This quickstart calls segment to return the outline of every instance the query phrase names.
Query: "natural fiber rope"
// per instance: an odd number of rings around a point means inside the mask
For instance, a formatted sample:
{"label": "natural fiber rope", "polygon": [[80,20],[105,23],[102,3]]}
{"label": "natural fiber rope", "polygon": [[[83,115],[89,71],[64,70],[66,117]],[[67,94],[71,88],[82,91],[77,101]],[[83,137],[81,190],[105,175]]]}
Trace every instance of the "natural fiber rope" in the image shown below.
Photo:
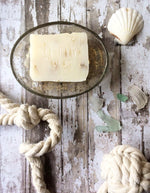
{"label": "natural fiber rope", "polygon": [[[15,124],[19,127],[26,129],[31,129],[37,125],[41,121],[47,121],[50,129],[51,129],[50,135],[45,141],[41,141],[35,144],[29,144],[25,143],[20,145],[20,152],[25,155],[30,164],[32,172],[32,181],[37,193],[51,193],[47,189],[44,181],[42,160],[41,162],[40,156],[50,151],[59,141],[61,137],[62,130],[58,120],[57,116],[48,109],[38,108],[34,105],[30,106],[26,104],[21,105],[14,103],[10,100],[4,95],[0,91],[0,105],[9,112],[6,114],[0,115],[0,125],[11,125]],[[116,147],[108,154],[104,156],[102,164],[101,163],[102,176],[105,180],[105,181],[97,193],[140,193],[143,191],[150,192],[150,163],[146,161],[144,156],[138,149],[131,147],[127,145],[121,145]]]}
{"label": "natural fiber rope", "polygon": [[48,109],[38,108],[34,105],[30,106],[27,104],[23,104],[21,105],[14,103],[9,99],[2,93],[0,91],[0,104],[3,108],[7,110],[9,112],[6,114],[0,115],[0,125],[12,125],[14,124],[25,129],[31,129],[38,125],[41,120],[43,121],[47,121],[48,125],[51,130],[50,135],[45,141],[41,141],[35,144],[31,144],[25,143],[20,145],[20,153],[24,154],[30,164],[32,172],[32,176],[33,184],[37,192],[38,193],[50,193],[48,189],[47,191],[46,185],[44,181],[43,170],[43,166],[40,157],[41,156],[50,151],[59,141],[61,137],[62,129],[60,125],[59,121],[56,115]]}
{"label": "natural fiber rope", "polygon": [[140,193],[144,191],[149,193],[150,189],[150,163],[146,161],[146,159],[142,153],[137,149],[127,145],[119,145],[114,148],[110,153],[104,156],[101,166],[101,175],[105,180],[105,181],[98,191],[98,193]]}

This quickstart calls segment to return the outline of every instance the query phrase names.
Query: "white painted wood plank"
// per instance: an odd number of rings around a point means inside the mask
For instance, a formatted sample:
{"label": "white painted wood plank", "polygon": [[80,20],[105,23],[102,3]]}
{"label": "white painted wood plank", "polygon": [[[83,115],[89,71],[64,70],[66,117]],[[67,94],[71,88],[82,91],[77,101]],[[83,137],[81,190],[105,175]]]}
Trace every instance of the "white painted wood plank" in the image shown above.
{"label": "white painted wood plank", "polygon": [[[21,10],[23,5],[23,1],[16,1],[9,3],[10,2],[0,1],[0,13],[1,11],[0,18],[0,42],[1,46],[0,57],[0,90],[4,92],[11,98],[18,102],[21,100],[21,91],[22,89],[13,76],[10,66],[9,57],[11,49],[16,39],[19,37],[22,30],[21,22],[22,14]],[[0,167],[1,177],[0,188],[0,192],[6,193],[11,192],[19,193],[23,193],[24,191],[22,187],[24,186],[24,182],[21,177],[22,175],[23,166],[24,162],[19,153],[18,149],[20,144],[22,140],[22,129],[18,128],[14,126],[9,127],[9,126],[4,127],[0,126],[0,148],[1,152]],[[1,113],[5,112],[2,108]]]}
{"label": "white painted wood plank", "polygon": [[[149,66],[150,57],[149,52],[150,46],[148,42],[148,38],[150,37],[149,32],[150,20],[149,22],[150,13],[148,8],[150,4],[150,1],[129,1],[121,0],[121,7],[129,7],[134,8],[140,12],[143,16],[144,20],[144,27],[141,33],[136,37],[136,41],[134,45],[130,46],[122,46],[121,49],[122,56],[121,54],[122,77],[122,91],[124,94],[128,94],[128,87],[134,84],[138,86],[143,89],[146,93],[150,94],[150,82],[149,78],[150,72],[150,64]],[[145,154],[150,159],[150,133],[149,112],[150,108],[148,103],[145,109],[144,109],[136,113],[136,108],[131,101],[122,104],[122,121],[123,125],[122,136],[122,140],[124,144],[129,144],[141,149]]]}
{"label": "white painted wood plank", "polygon": [[[44,23],[48,17],[48,13],[47,15],[48,9],[48,5],[46,8],[44,4],[40,5],[39,6],[38,1],[31,0],[33,1],[27,2],[29,1],[25,1],[24,12],[25,12],[24,21],[25,21],[24,24],[25,30],[27,30],[39,24]],[[44,123],[42,123],[39,125],[34,129],[30,131],[24,131],[24,141],[27,142],[37,142],[44,139],[46,132],[47,125]],[[39,97],[25,90],[24,89],[23,98],[23,102],[29,103],[30,104],[34,104],[40,107],[47,108],[48,106],[48,100],[41,97]],[[28,162],[25,159],[25,163],[23,176],[25,187],[25,192],[34,192],[35,190],[32,184],[31,173],[30,167]],[[44,7],[44,12],[43,10]]]}
{"label": "white painted wood plank", "polygon": [[[113,38],[111,37],[106,29],[106,26],[111,15],[119,6],[119,4],[111,1],[87,1],[87,23],[89,28],[90,28],[100,35],[100,37],[103,37],[103,41],[109,53],[109,67],[105,76],[101,84],[90,92],[88,96],[91,98],[95,93],[99,96],[103,97],[105,100],[105,107],[102,109],[116,119],[120,120],[120,104],[118,100],[117,102],[116,95],[120,90],[120,68],[119,64],[120,56],[119,47],[115,47],[113,43]],[[103,181],[100,174],[100,164],[102,160],[104,154],[110,151],[117,144],[121,143],[120,132],[114,133],[99,133],[95,130],[95,126],[104,124],[99,118],[96,113],[95,114],[89,105],[89,192],[95,192],[99,189],[100,185]]]}
{"label": "white painted wood plank", "polygon": [[[36,1],[32,0],[28,5],[21,1],[0,1],[0,41],[2,46],[0,48],[0,89],[16,101],[27,101],[31,104],[33,103],[45,107],[50,106],[62,119],[64,133],[62,139],[62,144],[57,145],[53,151],[45,156],[45,161],[46,181],[50,190],[59,193],[78,192],[95,193],[102,181],[100,174],[100,163],[104,154],[112,149],[116,145],[121,142],[121,138],[120,133],[112,134],[100,134],[94,130],[95,126],[101,124],[99,119],[96,114],[89,107],[89,117],[87,111],[87,94],[75,98],[63,100],[63,102],[56,100],[46,100],[24,91],[14,78],[9,65],[9,56],[11,48],[14,42],[24,30],[24,26],[28,29],[38,24],[50,21],[59,20],[60,16],[64,20],[69,20],[86,26],[86,0],[81,1],[75,0],[71,1],[61,0],[61,10],[62,14],[60,15],[60,1],[47,1]],[[0,183],[0,192],[30,193],[35,191],[31,184],[30,173],[30,169],[28,165],[26,167],[25,159],[19,155],[18,148],[23,139],[34,142],[44,138],[48,135],[48,129],[43,129],[47,126],[43,124],[35,130],[26,133],[20,129],[15,127],[0,127],[0,148],[1,152],[0,167],[1,172]],[[101,36],[103,31],[104,42],[109,51],[111,65],[100,87],[96,88],[88,94],[88,97],[92,97],[94,92],[106,98],[106,102],[104,110],[116,118],[120,118],[119,108],[120,110],[119,102],[115,98],[117,93],[120,92],[120,68],[119,61],[120,57],[119,46],[114,46],[113,39],[102,25],[106,25],[110,16],[119,6],[118,1],[103,0],[93,1],[87,0],[87,25]],[[136,44],[132,46],[121,46],[121,62],[122,92],[126,95],[128,86],[135,83],[142,87],[148,93],[150,93],[149,79],[150,69],[149,63],[150,59],[149,53],[150,47],[150,40],[149,29],[150,23],[149,19],[150,13],[150,0],[142,1],[121,0],[121,6],[127,6],[135,8],[141,12],[144,17],[145,24],[142,32],[137,38]],[[135,106],[130,102],[121,104],[122,109],[121,118],[123,124],[122,137],[122,142],[132,145],[141,149],[145,154],[148,159],[150,159],[150,137],[149,113],[150,105],[140,112],[135,113]],[[0,113],[4,113],[3,108]],[[14,169],[14,162],[15,164],[15,172]]]}
{"label": "white painted wood plank", "polygon": [[[46,177],[46,183],[47,183],[50,190],[54,192],[61,193],[62,191],[62,161],[61,156],[62,154],[61,149],[62,151],[61,143],[61,141],[50,153],[46,155],[45,165]],[[49,9],[48,18],[48,22],[56,21],[60,20],[60,1],[58,0],[56,1],[50,1],[48,11]],[[61,104],[61,100],[59,100],[53,99],[55,100],[49,99],[48,102],[49,108],[59,116],[61,122],[61,116],[62,118],[61,112],[62,114]]]}
{"label": "white painted wood plank", "polygon": [[[51,21],[54,21],[59,19],[59,1],[52,2],[52,3],[48,1],[31,1],[30,3],[26,2],[25,11],[25,22],[26,30],[31,28],[37,25]],[[61,166],[60,168],[61,162],[61,147],[59,144],[52,152],[44,156],[45,164],[45,177],[47,186],[50,190],[55,192],[57,188],[59,193],[59,188],[61,188],[60,183],[61,185]],[[25,96],[25,100],[30,104],[35,104],[40,107],[46,108],[50,107],[55,113],[60,114],[58,113],[61,112],[60,104],[59,106],[60,101],[56,100],[50,100],[40,97],[39,97],[28,92],[26,92]],[[25,137],[25,141],[36,142],[45,139],[49,134],[50,130],[49,130],[47,125],[45,124],[40,124],[37,128],[31,131],[26,132]],[[33,186],[31,182],[30,169],[29,164],[27,164],[27,171],[25,174],[26,179],[26,183],[29,187],[28,191],[30,192],[34,192],[35,191]],[[55,9],[55,13],[51,14]],[[58,157],[57,159],[55,158]]]}
{"label": "white painted wood plank", "polygon": [[[66,99],[62,101],[63,111],[63,125],[62,148],[63,169],[62,184],[63,188],[62,192],[67,193],[65,192],[70,192],[74,193],[79,192],[88,192],[87,160],[87,155],[88,157],[87,151],[88,145],[87,141],[88,137],[87,124],[87,94],[71,99]],[[67,1],[69,0],[62,0],[61,3],[61,20],[69,21],[82,24],[82,25],[86,25],[86,1],[84,0],[81,1],[77,0]]]}

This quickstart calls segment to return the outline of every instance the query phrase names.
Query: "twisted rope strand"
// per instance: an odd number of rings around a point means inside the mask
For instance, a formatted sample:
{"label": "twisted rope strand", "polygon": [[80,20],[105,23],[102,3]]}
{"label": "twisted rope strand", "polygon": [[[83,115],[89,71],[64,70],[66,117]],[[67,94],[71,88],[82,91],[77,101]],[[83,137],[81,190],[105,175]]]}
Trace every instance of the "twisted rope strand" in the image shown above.
{"label": "twisted rope strand", "polygon": [[8,113],[10,114],[6,114],[0,115],[0,125],[5,125],[3,126],[10,125],[14,125],[14,121],[16,116],[16,113],[11,113],[13,114]]}
{"label": "twisted rope strand", "polygon": [[12,110],[17,111],[17,110],[20,105],[15,103],[14,103],[9,99],[1,92],[0,93],[0,105],[9,112]]}
{"label": "twisted rope strand", "polygon": [[9,99],[2,93],[0,91],[0,102],[1,106],[7,110],[9,114],[6,114],[0,115],[0,125],[14,125],[14,124],[25,129],[31,129],[38,125],[41,120],[43,121],[47,121],[48,125],[51,130],[49,137],[44,141],[41,141],[35,144],[23,143],[20,146],[20,153],[24,154],[30,164],[31,167],[33,184],[37,192],[38,193],[50,193],[45,184],[43,174],[43,166],[40,157],[41,156],[48,152],[60,141],[62,130],[57,116],[52,112],[48,109],[38,108],[34,105],[29,106],[28,104],[21,104],[21,105],[14,103]]}
{"label": "twisted rope strand", "polygon": [[43,166],[42,162],[40,158],[31,157],[27,157],[27,159],[30,164],[32,176],[32,181],[37,193],[50,193],[50,192],[46,187],[46,185],[44,181],[43,170]]}

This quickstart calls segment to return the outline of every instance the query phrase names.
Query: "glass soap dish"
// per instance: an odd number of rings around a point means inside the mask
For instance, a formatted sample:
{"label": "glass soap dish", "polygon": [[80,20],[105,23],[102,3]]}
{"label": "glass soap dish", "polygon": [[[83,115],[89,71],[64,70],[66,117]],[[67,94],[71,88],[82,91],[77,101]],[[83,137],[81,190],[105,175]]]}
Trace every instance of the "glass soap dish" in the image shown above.
{"label": "glass soap dish", "polygon": [[[34,94],[49,98],[53,98],[60,99],[74,97],[82,94],[87,92],[99,84],[102,80],[105,74],[107,68],[108,62],[108,55],[105,47],[98,35],[92,31],[87,28],[80,25],[74,23],[58,21],[59,22],[54,22],[42,24],[29,30],[22,35],[20,37],[16,42],[11,52],[10,61],[12,70],[15,77],[20,84],[26,89]],[[74,32],[86,32],[88,37],[89,57],[89,73],[86,81],[82,82],[40,82],[32,81],[29,74],[30,56],[29,57],[30,39],[30,34],[48,34],[67,33],[71,33]]]}

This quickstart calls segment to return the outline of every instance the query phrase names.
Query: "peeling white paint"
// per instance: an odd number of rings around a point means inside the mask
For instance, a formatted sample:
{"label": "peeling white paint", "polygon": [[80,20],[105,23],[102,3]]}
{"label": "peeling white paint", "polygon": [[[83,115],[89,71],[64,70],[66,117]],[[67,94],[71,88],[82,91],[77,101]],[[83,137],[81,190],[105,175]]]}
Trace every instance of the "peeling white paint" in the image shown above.
{"label": "peeling white paint", "polygon": [[102,40],[103,36],[103,33],[101,32],[100,31],[99,36]]}
{"label": "peeling white paint", "polygon": [[[11,49],[13,45],[16,40],[20,35],[21,23],[21,6],[22,2],[16,3],[15,2],[9,3],[4,4],[2,0],[0,3],[0,30],[1,28],[0,37],[1,46],[0,59],[0,90],[4,92],[11,98],[17,101],[20,100],[21,94],[21,87],[14,78],[11,71],[9,57]],[[18,128],[15,126],[0,126],[0,149],[1,153],[0,164],[1,177],[0,188],[0,192],[4,192],[4,193],[12,191],[16,193],[20,193],[22,190],[22,166],[21,157],[18,150],[19,146],[22,141],[22,129]],[[0,113],[5,113],[4,109],[0,108]],[[14,162],[15,164],[15,171],[14,168]]]}
{"label": "peeling white paint", "polygon": [[[73,192],[71,193],[81,192],[79,188],[83,187],[85,193],[91,193],[96,192],[103,181],[100,174],[100,164],[104,154],[109,152],[114,146],[118,144],[120,137],[118,133],[100,133],[94,130],[95,126],[104,124],[100,118],[90,109],[87,113],[87,95],[83,95],[76,98],[63,100],[63,130],[62,141],[53,150],[50,158],[50,162],[56,165],[50,165],[55,169],[56,188],[58,193],[65,192]],[[150,56],[149,52],[143,45],[149,35],[149,27],[150,25],[149,14],[146,8],[148,5],[148,1],[131,1],[121,0],[121,6],[129,6],[134,7],[142,13],[145,23],[144,28],[137,38],[136,45],[121,47],[122,79],[122,93],[128,94],[127,89],[130,84],[137,83],[141,85],[147,93],[150,93],[150,82],[149,78],[150,70],[150,64],[149,66]],[[25,166],[21,157],[18,152],[18,147],[22,140],[23,132],[15,127],[0,128],[1,158],[1,176],[2,192],[9,192],[13,186],[15,193],[24,193],[25,189],[30,192],[30,179],[30,173],[27,165],[25,174]],[[9,54],[14,42],[7,38],[7,32],[12,26],[15,32],[14,41],[19,37],[23,23],[22,9],[24,9],[23,1],[17,1],[16,5],[12,1],[6,4],[1,1],[0,6],[1,16],[0,14],[1,24],[1,43],[2,45],[0,54],[1,58],[0,65],[0,88],[9,96],[17,101],[25,100],[21,98],[23,92],[21,87],[14,78],[11,71],[9,63]],[[122,103],[122,112],[121,117],[123,125],[122,134],[122,142],[138,147],[142,149],[144,144],[143,150],[148,158],[150,158],[150,144],[149,140],[150,132],[149,118],[150,104],[144,112],[136,113],[132,107],[132,102]],[[85,26],[86,22],[85,1],[73,0],[74,1],[62,0],[61,19],[79,23]],[[110,4],[103,0],[95,0],[90,2],[88,15],[92,9],[96,15],[99,15],[99,19],[95,17],[94,21],[86,21],[93,24],[98,23],[100,24],[94,28],[104,25],[103,21],[108,15],[107,10],[116,10],[118,5],[114,1]],[[107,114],[107,108],[111,101],[116,99],[110,85],[112,77],[111,66],[101,85],[101,93],[106,100],[104,110]],[[59,20],[59,1],[50,1],[49,10],[49,21],[54,21]],[[49,100],[49,104],[53,104],[54,110],[61,116],[61,102],[57,100]],[[34,26],[37,26],[35,1],[32,1],[30,8]],[[89,92],[88,97],[94,93],[99,94],[99,87],[97,87]],[[116,57],[116,53],[109,53],[110,60],[118,61]],[[75,132],[79,133],[80,140],[74,139]],[[114,108],[116,112],[120,111],[118,103]],[[11,171],[15,162],[16,171]],[[116,90],[120,91],[118,86],[113,85]],[[98,35],[105,37],[106,34],[101,33]],[[129,75],[133,75],[130,83],[129,79]],[[88,191],[88,185],[91,190]],[[108,35],[109,39],[112,36]],[[27,92],[28,98],[30,96]],[[89,120],[86,119],[88,115]],[[52,159],[54,155],[55,160]],[[23,7],[21,8],[21,3]]]}
{"label": "peeling white paint", "polygon": [[37,15],[36,11],[35,2],[36,1],[32,0],[32,4],[30,4],[29,10],[32,16],[33,24],[35,26],[37,26],[37,18],[36,20],[37,16],[36,13]]}
{"label": "peeling white paint", "polygon": [[107,1],[105,0],[100,0],[102,1],[98,1],[94,3],[93,8],[94,9],[96,9],[99,14],[99,18],[98,18],[100,26],[102,26],[107,14]]}
{"label": "peeling white paint", "polygon": [[65,164],[64,165],[64,175],[66,175],[71,169],[72,168],[71,163],[67,163]]}

